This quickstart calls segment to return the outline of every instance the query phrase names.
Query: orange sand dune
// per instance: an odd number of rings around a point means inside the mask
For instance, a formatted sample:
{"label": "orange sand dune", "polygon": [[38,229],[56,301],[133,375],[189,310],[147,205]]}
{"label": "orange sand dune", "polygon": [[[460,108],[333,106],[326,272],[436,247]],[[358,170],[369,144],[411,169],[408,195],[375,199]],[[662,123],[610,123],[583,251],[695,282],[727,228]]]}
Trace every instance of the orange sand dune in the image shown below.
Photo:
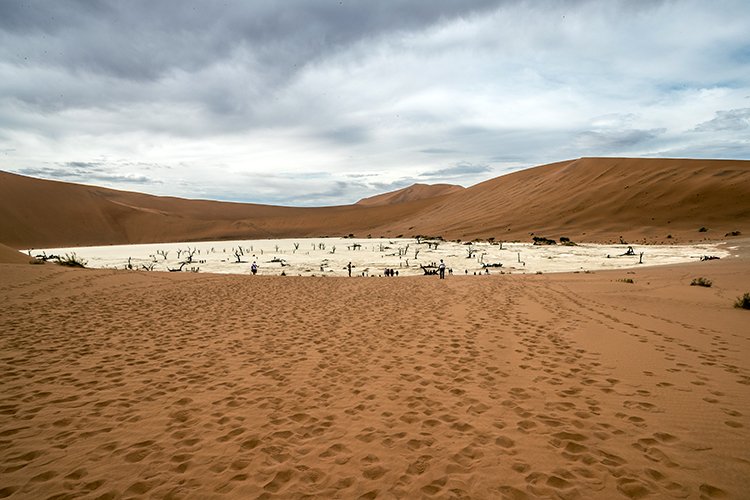
{"label": "orange sand dune", "polygon": [[[750,289],[750,262],[747,257],[669,267],[589,274],[396,278],[287,278],[66,269],[56,265],[0,264],[0,497],[23,498],[302,498],[746,498],[750,487],[750,312],[731,307],[734,298]],[[712,288],[690,287],[690,280],[701,275],[713,281]]]}
{"label": "orange sand dune", "polygon": [[[723,239],[725,234],[733,231],[750,232],[750,161],[718,160],[584,158],[529,169],[492,179],[440,200],[426,210],[387,226],[390,231],[406,232],[410,226],[425,234],[439,234],[466,239],[495,237],[498,241],[512,239],[529,240],[530,233],[555,238],[566,236],[578,241],[602,241],[617,240],[621,234],[630,240],[667,241],[666,235],[673,235],[672,241]],[[708,232],[698,232],[701,227],[707,228]]]}
{"label": "orange sand dune", "polygon": [[161,197],[27,177],[0,172],[0,242],[15,248],[117,244],[157,242],[286,237],[293,236],[343,236],[356,232],[360,237],[368,234],[371,228],[402,218],[429,205],[433,200],[418,200],[408,203],[375,207],[351,206],[312,208],[298,208]]}
{"label": "orange sand dune", "polygon": [[465,190],[462,186],[446,184],[441,184],[429,185],[417,183],[406,188],[366,198],[360,200],[355,204],[368,206],[393,204],[438,197]]}
{"label": "orange sand dune", "polygon": [[428,189],[420,189],[421,196],[407,196],[397,193],[375,198],[375,205],[362,204],[336,207],[294,208],[161,197],[24,177],[0,172],[0,242],[15,248],[246,238],[363,235],[396,237],[420,234],[455,239],[494,238],[501,240],[530,240],[530,234],[557,238],[564,235],[578,241],[611,241],[623,236],[627,239],[647,242],[722,239],[732,231],[750,234],[750,161],[584,158],[529,169],[502,176],[466,189],[435,197],[423,198]]}

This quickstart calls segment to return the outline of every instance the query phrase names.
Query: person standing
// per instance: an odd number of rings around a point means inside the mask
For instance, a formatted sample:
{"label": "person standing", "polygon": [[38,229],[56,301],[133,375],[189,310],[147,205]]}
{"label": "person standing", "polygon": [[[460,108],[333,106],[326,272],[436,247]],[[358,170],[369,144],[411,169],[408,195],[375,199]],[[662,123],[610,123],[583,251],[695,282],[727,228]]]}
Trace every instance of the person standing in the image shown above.
{"label": "person standing", "polygon": [[439,273],[439,278],[441,279],[445,279],[445,271],[446,267],[444,261],[443,263],[443,259],[441,259],[438,267]]}
{"label": "person standing", "polygon": [[347,266],[348,272],[348,276],[351,277],[352,265],[351,261],[350,261]]}
{"label": "person standing", "polygon": [[251,271],[253,275],[256,275],[258,268],[257,263],[254,261],[251,266]]}

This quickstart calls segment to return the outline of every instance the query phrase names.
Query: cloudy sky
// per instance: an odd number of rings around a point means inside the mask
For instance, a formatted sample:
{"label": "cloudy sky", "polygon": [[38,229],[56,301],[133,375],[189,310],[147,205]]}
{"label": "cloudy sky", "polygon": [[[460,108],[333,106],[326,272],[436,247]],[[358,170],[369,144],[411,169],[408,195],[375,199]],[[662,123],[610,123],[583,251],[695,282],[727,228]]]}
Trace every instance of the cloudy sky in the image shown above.
{"label": "cloudy sky", "polygon": [[417,182],[471,185],[521,168],[584,156],[700,157],[750,159],[750,3],[746,0],[603,1],[439,0],[395,0],[391,1],[315,0],[130,1],[0,0],[0,170],[154,194],[303,206],[341,204]]}

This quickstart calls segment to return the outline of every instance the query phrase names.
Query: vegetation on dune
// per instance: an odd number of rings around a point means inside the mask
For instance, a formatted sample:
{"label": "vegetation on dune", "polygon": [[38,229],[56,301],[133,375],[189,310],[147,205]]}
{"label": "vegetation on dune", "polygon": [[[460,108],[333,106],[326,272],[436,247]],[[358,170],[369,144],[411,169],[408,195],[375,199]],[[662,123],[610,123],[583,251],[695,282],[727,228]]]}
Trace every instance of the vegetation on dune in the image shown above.
{"label": "vegetation on dune", "polygon": [[712,281],[708,279],[702,277],[698,277],[698,278],[693,279],[690,284],[692,286],[711,287],[712,285]]}
{"label": "vegetation on dune", "polygon": [[738,297],[735,302],[734,307],[743,309],[750,310],[750,293],[745,293],[742,297]]}

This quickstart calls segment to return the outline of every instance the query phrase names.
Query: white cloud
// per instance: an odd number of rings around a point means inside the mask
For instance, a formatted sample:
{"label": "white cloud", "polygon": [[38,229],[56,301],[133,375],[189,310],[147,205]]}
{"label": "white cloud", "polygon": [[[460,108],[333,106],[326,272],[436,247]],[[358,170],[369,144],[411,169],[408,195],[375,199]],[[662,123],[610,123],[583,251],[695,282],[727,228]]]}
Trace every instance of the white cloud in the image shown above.
{"label": "white cloud", "polygon": [[[64,178],[71,164],[97,164],[106,170],[108,178],[79,172],[81,180],[114,186],[142,179],[139,190],[159,194],[301,204],[346,203],[433,172],[435,182],[474,183],[512,169],[573,157],[599,155],[750,156],[747,140],[737,130],[750,103],[750,5],[739,0],[714,2],[540,1],[415,2],[403,0],[396,5],[328,2],[229,2],[224,10],[208,9],[203,3],[101,2],[91,6],[68,2],[3,2],[0,9],[0,169]],[[151,165],[148,173],[135,165]],[[352,175],[367,175],[351,183]]]}

